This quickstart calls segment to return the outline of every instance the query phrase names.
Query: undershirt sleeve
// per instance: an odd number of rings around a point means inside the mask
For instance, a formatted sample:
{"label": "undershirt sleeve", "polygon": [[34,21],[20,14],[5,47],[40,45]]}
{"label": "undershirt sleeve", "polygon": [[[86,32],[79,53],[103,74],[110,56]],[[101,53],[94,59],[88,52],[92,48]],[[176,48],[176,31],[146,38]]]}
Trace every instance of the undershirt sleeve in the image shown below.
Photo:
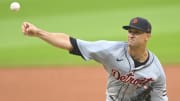
{"label": "undershirt sleeve", "polygon": [[75,38],[71,37],[70,36],[70,41],[72,45],[73,49],[69,51],[70,54],[77,55],[83,57],[81,53],[77,44],[77,40]]}

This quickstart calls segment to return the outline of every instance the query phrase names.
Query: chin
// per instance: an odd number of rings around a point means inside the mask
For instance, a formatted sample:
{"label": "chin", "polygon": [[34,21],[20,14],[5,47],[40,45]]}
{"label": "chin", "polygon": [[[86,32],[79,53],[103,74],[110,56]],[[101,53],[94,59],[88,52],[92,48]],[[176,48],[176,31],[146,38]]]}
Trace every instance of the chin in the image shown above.
{"label": "chin", "polygon": [[132,48],[133,46],[134,45],[128,44],[128,46]]}
{"label": "chin", "polygon": [[133,45],[129,43],[128,44],[129,47],[133,47]]}
{"label": "chin", "polygon": [[128,46],[133,46],[133,43],[132,42],[128,42]]}
{"label": "chin", "polygon": [[134,48],[138,46],[134,45],[136,44],[128,43],[128,45],[130,48]]}

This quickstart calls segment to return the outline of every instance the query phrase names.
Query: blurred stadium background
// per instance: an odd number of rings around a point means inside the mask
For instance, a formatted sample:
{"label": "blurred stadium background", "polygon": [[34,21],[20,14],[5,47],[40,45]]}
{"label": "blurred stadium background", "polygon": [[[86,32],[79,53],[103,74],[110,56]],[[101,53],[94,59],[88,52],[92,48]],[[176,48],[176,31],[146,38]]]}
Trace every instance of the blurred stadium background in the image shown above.
{"label": "blurred stadium background", "polygon": [[68,52],[61,49],[58,49],[46,43],[39,39],[24,36],[21,30],[21,25],[24,21],[28,21],[36,25],[41,28],[51,32],[64,32],[76,38],[92,41],[99,40],[121,40],[125,41],[127,36],[126,32],[120,27],[128,24],[130,19],[137,16],[144,17],[150,20],[152,24],[153,28],[152,33],[152,37],[148,45],[152,52],[154,52],[159,58],[163,64],[180,64],[180,45],[180,30],[179,26],[180,22],[180,14],[178,13],[180,10],[180,0],[165,0],[161,1],[155,0],[127,0],[61,0],[15,0],[21,3],[21,8],[19,12],[14,12],[10,11],[9,6],[14,0],[0,0],[0,67],[10,66],[14,67],[19,66],[26,66],[63,65],[97,65],[94,61],[85,62],[79,57],[71,55]]}

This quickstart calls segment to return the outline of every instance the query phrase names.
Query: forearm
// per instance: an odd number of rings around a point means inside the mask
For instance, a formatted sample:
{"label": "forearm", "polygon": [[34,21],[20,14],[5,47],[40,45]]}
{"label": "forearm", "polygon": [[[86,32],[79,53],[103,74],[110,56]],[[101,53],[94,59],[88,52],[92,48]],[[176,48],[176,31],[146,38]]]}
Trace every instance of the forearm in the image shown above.
{"label": "forearm", "polygon": [[63,33],[51,33],[46,31],[39,28],[38,28],[32,24],[28,22],[24,22],[22,26],[22,32],[26,35],[31,36],[38,37],[47,42],[57,47],[68,50],[68,51],[72,50],[72,46],[70,41],[69,36]]}
{"label": "forearm", "polygon": [[69,37],[67,34],[61,33],[53,33],[47,32],[43,30],[39,30],[38,35],[38,37],[54,46],[64,49],[68,50],[68,51],[72,49],[72,46],[70,42]]}

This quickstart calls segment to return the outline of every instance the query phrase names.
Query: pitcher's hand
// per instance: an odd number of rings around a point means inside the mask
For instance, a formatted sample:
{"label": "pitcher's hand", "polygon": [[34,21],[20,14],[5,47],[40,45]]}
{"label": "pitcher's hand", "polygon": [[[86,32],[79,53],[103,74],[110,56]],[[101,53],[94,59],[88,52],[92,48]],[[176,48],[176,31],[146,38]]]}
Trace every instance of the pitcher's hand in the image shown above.
{"label": "pitcher's hand", "polygon": [[32,36],[38,36],[38,35],[40,31],[41,30],[34,25],[28,22],[24,22],[22,25],[22,31],[25,35]]}

